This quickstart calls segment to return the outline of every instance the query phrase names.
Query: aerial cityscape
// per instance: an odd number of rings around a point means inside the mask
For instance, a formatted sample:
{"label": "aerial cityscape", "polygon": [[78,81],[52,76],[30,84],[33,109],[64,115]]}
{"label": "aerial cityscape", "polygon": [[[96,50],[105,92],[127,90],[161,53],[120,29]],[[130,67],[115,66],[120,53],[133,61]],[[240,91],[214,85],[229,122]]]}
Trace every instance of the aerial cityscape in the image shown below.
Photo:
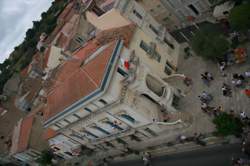
{"label": "aerial cityscape", "polygon": [[0,166],[250,166],[250,0],[35,0],[1,0],[0,18],[2,22],[0,45]]}

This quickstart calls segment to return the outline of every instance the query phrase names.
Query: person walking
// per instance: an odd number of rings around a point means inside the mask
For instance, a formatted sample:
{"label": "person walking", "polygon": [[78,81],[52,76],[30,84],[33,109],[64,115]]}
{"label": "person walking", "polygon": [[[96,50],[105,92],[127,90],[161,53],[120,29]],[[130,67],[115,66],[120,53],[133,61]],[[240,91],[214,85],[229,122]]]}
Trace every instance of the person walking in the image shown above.
{"label": "person walking", "polygon": [[223,96],[231,97],[232,94],[231,89],[232,88],[228,87],[230,86],[224,83],[223,84],[221,89],[222,89]]}
{"label": "person walking", "polygon": [[214,79],[211,73],[209,72],[205,72],[204,74],[207,78],[209,81],[215,80]]}
{"label": "person walking", "polygon": [[205,74],[201,74],[201,78],[204,84],[208,86],[209,86],[209,79]]}

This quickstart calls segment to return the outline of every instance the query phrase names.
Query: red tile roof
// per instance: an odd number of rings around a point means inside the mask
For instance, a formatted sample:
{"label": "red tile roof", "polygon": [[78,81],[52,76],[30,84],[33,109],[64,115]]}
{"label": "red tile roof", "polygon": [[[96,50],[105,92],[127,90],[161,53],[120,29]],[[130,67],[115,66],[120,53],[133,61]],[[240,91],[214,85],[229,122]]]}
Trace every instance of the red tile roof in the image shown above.
{"label": "red tile roof", "polygon": [[[61,67],[56,76],[52,86],[53,88],[52,92],[49,93],[47,99],[47,106],[44,112],[44,120],[46,121],[50,118],[59,113],[68,107],[82,98],[88,95],[92,92],[99,88],[104,77],[106,67],[111,57],[117,40],[122,38],[127,46],[132,37],[135,26],[133,25],[129,25],[122,28],[117,28],[105,31],[98,34],[96,38],[88,42],[85,46],[74,53],[74,57],[78,60],[68,61],[64,63]],[[98,48],[109,43],[109,45],[97,56],[86,64],[81,66],[81,64],[84,60],[95,52]]]}
{"label": "red tile roof", "polygon": [[[47,120],[54,115],[62,111],[67,107],[71,105],[80,99],[94,91],[100,86],[102,80],[105,73],[105,69],[109,61],[116,43],[112,42],[104,51],[102,51],[99,55],[84,66],[80,67],[82,61],[92,54],[92,53],[98,49],[98,47],[92,40],[84,47],[75,53],[75,57],[81,59],[77,61],[69,61],[65,63],[59,72],[56,79],[57,81],[54,86],[54,90],[48,95],[47,102],[48,107],[47,108],[44,115],[45,120]],[[98,69],[96,68],[98,65]]]}
{"label": "red tile roof", "polygon": [[15,130],[19,133],[16,133],[15,138],[12,138],[12,142],[13,142],[12,146],[11,154],[13,154],[25,151],[28,147],[31,132],[34,116],[30,115],[21,120],[21,122],[15,127],[20,129]]}
{"label": "red tile roof", "polygon": [[58,19],[60,19],[64,20],[69,17],[69,15],[73,14],[72,13],[72,10],[75,10],[73,9],[74,3],[72,2],[68,4],[58,17]]}

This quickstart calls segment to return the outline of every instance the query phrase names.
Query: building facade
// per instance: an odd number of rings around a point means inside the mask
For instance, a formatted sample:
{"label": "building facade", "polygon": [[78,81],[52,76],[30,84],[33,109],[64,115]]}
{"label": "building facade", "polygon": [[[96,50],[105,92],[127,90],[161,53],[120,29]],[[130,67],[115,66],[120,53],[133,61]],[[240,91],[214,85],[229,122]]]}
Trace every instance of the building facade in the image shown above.
{"label": "building facade", "polygon": [[208,1],[210,0],[160,0],[161,2],[167,10],[173,14],[178,20],[177,24],[178,23],[177,27],[185,27],[185,26],[193,24],[193,22],[199,22],[207,20],[208,18],[212,16],[212,4]]}
{"label": "building facade", "polygon": [[[148,65],[144,63],[142,59],[137,56],[134,48],[130,50],[130,44],[133,39],[134,33],[138,33],[134,25],[127,26],[101,32],[91,41],[77,52],[75,56],[85,58],[82,63],[70,62],[64,66],[58,78],[62,82],[56,88],[49,93],[47,107],[44,112],[44,126],[52,129],[60,133],[55,137],[49,140],[51,146],[57,155],[64,158],[70,158],[73,156],[78,155],[82,145],[94,150],[98,151],[113,147],[113,149],[125,149],[120,144],[127,145],[136,140],[145,141],[149,138],[156,136],[166,128],[159,126],[159,123],[167,122],[166,115],[177,113],[176,104],[180,96],[179,91],[172,87],[162,80],[159,74],[153,72]],[[69,70],[77,70],[68,78],[65,74]],[[62,95],[67,93],[69,89],[71,92],[70,96]],[[99,71],[92,71],[97,66]],[[86,57],[88,51],[93,52]],[[80,69],[82,73],[75,72]]]}
{"label": "building facade", "polygon": [[[143,42],[141,46],[144,48],[144,53],[142,51],[141,54],[143,54],[147,53],[151,59],[155,59],[155,57],[160,56],[156,53],[160,50],[164,55],[162,60],[158,59],[157,61],[160,61],[161,67],[162,70],[155,70],[155,72],[161,71],[165,70],[165,77],[177,71],[178,61],[179,56],[182,50],[182,46],[168,33],[166,27],[158,23],[151,14],[147,12],[147,11],[140,3],[136,1],[125,0],[123,1],[109,1],[101,5],[102,9],[106,12],[99,17],[91,8],[87,9],[91,12],[86,12],[86,16],[89,22],[91,22],[96,28],[100,30],[104,30],[115,27],[123,26],[128,24],[133,23],[139,27],[141,34],[134,38],[140,39],[140,35],[143,35],[147,41],[147,43]],[[109,19],[116,20],[112,22],[108,21]],[[155,68],[159,63],[155,63]],[[162,73],[161,76],[164,76]],[[152,64],[151,62],[148,64]]]}

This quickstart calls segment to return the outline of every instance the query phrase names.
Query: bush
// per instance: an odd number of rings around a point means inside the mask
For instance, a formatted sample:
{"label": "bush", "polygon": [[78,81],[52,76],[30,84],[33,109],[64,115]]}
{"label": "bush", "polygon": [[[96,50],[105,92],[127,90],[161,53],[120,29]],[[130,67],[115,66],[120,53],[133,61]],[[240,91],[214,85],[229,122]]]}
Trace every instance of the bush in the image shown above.
{"label": "bush", "polygon": [[51,151],[47,150],[43,151],[42,150],[41,156],[37,159],[37,163],[42,166],[52,165],[50,164],[52,164],[53,154]]}
{"label": "bush", "polygon": [[229,48],[230,44],[229,43],[224,36],[220,34],[220,32],[215,29],[212,28],[208,27],[204,27],[199,30],[201,31],[197,31],[194,36],[191,40],[191,45],[193,49],[197,54],[199,56],[201,56],[205,58],[205,59],[216,60],[216,58],[218,58],[222,57]]}
{"label": "bush", "polygon": [[214,118],[213,122],[216,126],[217,131],[215,133],[216,135],[223,136],[233,135],[238,136],[242,133],[242,129],[243,125],[239,118],[235,118],[235,117],[226,113],[223,113]]}
{"label": "bush", "polygon": [[234,7],[231,11],[229,15],[229,22],[233,29],[240,31],[245,32],[250,28],[250,3],[246,3],[248,4],[244,4]]}

